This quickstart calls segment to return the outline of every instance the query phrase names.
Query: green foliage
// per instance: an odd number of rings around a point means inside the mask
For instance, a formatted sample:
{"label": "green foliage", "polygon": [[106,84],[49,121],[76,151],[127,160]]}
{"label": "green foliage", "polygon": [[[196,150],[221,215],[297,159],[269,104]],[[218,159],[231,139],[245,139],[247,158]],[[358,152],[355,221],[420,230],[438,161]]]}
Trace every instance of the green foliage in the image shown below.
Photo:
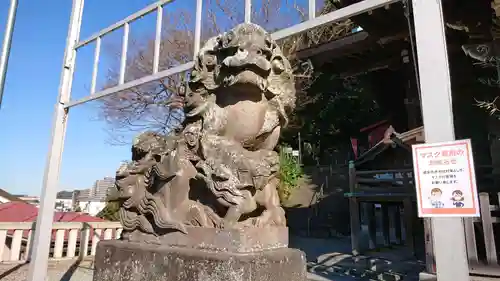
{"label": "green foliage", "polygon": [[297,94],[297,107],[291,118],[290,126],[283,131],[281,141],[298,146],[298,133],[300,133],[303,145],[303,165],[309,165],[328,160],[338,151],[343,151],[350,148],[350,137],[358,135],[360,129],[382,119],[382,112],[372,93],[371,87],[372,81],[368,75],[361,75],[355,78],[341,78],[332,73],[327,69],[316,69],[314,82],[306,92]]}
{"label": "green foliage", "polygon": [[280,146],[280,150],[279,154],[280,158],[280,165],[279,174],[280,184],[278,188],[278,192],[280,197],[281,202],[286,201],[289,197],[294,189],[299,185],[299,181],[303,174],[303,172],[296,158],[291,155],[291,154],[286,152],[286,146]]}
{"label": "green foliage", "polygon": [[111,221],[119,221],[119,211],[120,205],[118,201],[108,201],[106,205],[96,216],[103,219]]}

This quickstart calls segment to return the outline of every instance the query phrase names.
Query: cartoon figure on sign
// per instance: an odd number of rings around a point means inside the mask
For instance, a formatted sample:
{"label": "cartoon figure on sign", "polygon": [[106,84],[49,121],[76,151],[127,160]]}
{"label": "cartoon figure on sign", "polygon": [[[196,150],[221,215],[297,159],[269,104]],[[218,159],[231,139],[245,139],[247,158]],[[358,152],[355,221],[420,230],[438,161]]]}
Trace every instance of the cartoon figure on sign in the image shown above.
{"label": "cartoon figure on sign", "polygon": [[464,205],[463,200],[464,202],[464,199],[463,192],[459,190],[456,190],[452,192],[452,196],[451,201],[452,199],[453,205],[457,208],[462,208]]}
{"label": "cartoon figure on sign", "polygon": [[442,193],[441,189],[437,188],[433,188],[431,191],[431,193],[429,199],[431,204],[433,208],[444,208],[444,203],[439,199],[441,199]]}

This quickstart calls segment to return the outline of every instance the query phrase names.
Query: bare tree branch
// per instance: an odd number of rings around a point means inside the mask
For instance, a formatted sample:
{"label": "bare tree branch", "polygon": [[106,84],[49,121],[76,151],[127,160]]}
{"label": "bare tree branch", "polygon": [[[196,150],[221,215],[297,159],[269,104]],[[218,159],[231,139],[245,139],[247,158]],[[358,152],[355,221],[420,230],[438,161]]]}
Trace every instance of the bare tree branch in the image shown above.
{"label": "bare tree branch", "polygon": [[[125,144],[131,133],[147,130],[169,133],[183,122],[182,101],[178,98],[181,87],[186,81],[188,72],[165,78],[159,81],[135,87],[100,100],[98,118],[105,121],[108,125],[109,142],[118,145]],[[296,76],[298,97],[297,105],[305,105],[315,101],[315,97],[307,97],[306,90],[315,79],[311,62],[297,60],[294,54],[300,49],[332,40],[350,33],[354,24],[348,20],[343,22],[330,24],[318,28],[312,31],[290,37],[279,42],[284,53],[290,60]],[[160,46],[160,58],[159,69],[162,70],[191,61],[193,56],[194,32],[189,28],[194,25],[192,12],[179,9],[164,15],[165,22],[162,28],[162,40]],[[252,12],[252,21],[271,31],[289,24],[294,19],[301,21],[307,19],[304,9],[292,1],[274,0],[261,0],[258,4],[254,4],[254,8]],[[203,40],[222,32],[243,21],[243,0],[208,0],[206,16],[203,23]],[[144,38],[133,38],[129,46],[129,55],[126,68],[126,82],[152,74],[153,69],[154,55],[154,35]],[[120,48],[117,43],[108,53],[116,62],[107,74],[107,81],[104,88],[111,87],[117,84],[119,74]],[[335,9],[334,5],[326,4],[321,13],[325,13]]]}

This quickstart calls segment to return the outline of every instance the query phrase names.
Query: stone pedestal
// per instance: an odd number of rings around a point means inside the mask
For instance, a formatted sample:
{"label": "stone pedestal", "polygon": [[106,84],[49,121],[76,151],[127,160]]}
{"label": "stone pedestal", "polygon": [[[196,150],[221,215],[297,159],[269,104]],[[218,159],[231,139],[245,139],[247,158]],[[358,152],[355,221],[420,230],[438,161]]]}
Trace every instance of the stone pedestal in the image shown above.
{"label": "stone pedestal", "polygon": [[[287,248],[288,237],[280,235],[281,231],[277,230],[273,236],[265,229],[260,229],[260,236],[257,228],[249,231],[205,229],[208,233],[203,238],[200,244],[196,245],[194,240],[166,238],[161,245],[149,242],[134,242],[119,240],[113,240],[103,241],[98,244],[95,261],[94,281],[238,281],[306,281],[306,262],[304,253],[296,249]],[[168,241],[175,242],[174,245],[163,244]],[[265,243],[266,237],[273,243]],[[190,244],[183,247],[179,244]],[[286,239],[285,245],[283,239]]]}
{"label": "stone pedestal", "polygon": [[201,250],[243,253],[284,248],[288,247],[288,227],[266,227],[264,228],[252,227],[237,229],[225,229],[194,227],[187,227],[187,235],[179,232],[174,232],[160,236],[156,236],[136,231],[132,233],[125,234],[128,241],[135,242],[144,242],[149,244],[166,245],[174,247],[199,249]]}

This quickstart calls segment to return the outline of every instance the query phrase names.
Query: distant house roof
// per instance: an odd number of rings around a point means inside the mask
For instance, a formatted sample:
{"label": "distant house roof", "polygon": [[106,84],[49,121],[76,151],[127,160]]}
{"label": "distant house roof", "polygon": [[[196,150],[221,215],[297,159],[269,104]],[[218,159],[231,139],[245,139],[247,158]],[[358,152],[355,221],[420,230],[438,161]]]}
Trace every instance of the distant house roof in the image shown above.
{"label": "distant house roof", "polygon": [[24,202],[23,200],[18,197],[13,195],[6,191],[2,189],[0,189],[0,197],[6,198],[8,200],[14,202]]}
{"label": "distant house roof", "polygon": [[[21,202],[10,202],[6,203],[0,204],[0,222],[35,222],[38,214],[38,208],[34,205]],[[107,221],[100,218],[94,217],[84,213],[72,212],[55,212],[53,222],[98,222]],[[28,239],[29,231],[25,230],[27,231],[23,231],[23,239]],[[65,240],[67,240],[69,231],[67,229],[65,232]],[[52,240],[56,239],[55,238],[55,230],[52,231]],[[13,230],[8,231],[8,235],[13,235]],[[93,235],[93,231],[91,228],[91,235]],[[81,235],[78,233],[78,237]]]}
{"label": "distant house roof", "polygon": [[[7,203],[0,204],[0,222],[33,222],[36,220],[38,213],[38,209],[36,206],[22,202],[9,202]],[[54,212],[54,222],[95,222],[106,221],[100,218],[94,217],[84,213],[74,212]]]}
{"label": "distant house roof", "polygon": [[73,197],[73,191],[61,191],[57,193],[57,199],[72,199]]}
{"label": "distant house roof", "polygon": [[356,159],[355,165],[360,165],[368,161],[372,160],[378,155],[393,145],[395,145],[409,149],[411,148],[407,144],[421,143],[425,141],[424,134],[424,127],[422,126],[408,131],[400,134],[395,132],[391,125],[386,131],[384,138],[371,148]]}

